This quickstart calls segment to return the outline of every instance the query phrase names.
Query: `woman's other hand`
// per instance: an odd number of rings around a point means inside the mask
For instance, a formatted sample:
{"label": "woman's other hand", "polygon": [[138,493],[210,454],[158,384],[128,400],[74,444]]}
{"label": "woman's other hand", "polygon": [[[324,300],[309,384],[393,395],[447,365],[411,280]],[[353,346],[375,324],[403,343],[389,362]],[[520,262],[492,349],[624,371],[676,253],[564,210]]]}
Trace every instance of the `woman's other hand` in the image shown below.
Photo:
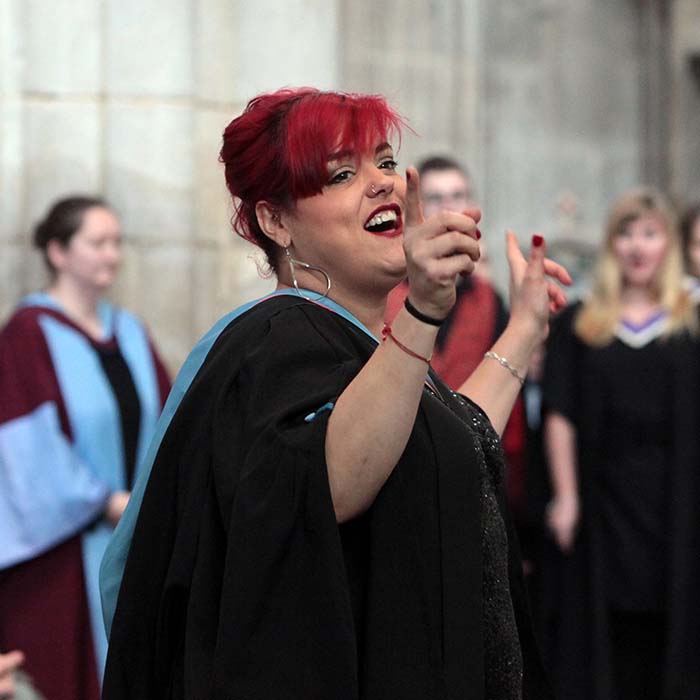
{"label": "woman's other hand", "polygon": [[576,493],[556,497],[548,504],[546,512],[546,522],[560,549],[566,553],[571,551],[575,538],[580,513],[579,500]]}
{"label": "woman's other hand", "polygon": [[130,491],[114,491],[111,495],[107,503],[107,507],[105,513],[105,517],[110,524],[115,528],[127,507],[130,496]]}
{"label": "woman's other hand", "polygon": [[528,260],[524,257],[513,234],[507,232],[507,253],[510,270],[510,320],[489,354],[472,373],[460,388],[460,393],[464,393],[483,409],[497,432],[502,433],[519,392],[533,354],[547,336],[550,313],[564,306],[566,302],[565,293],[548,277],[564,284],[570,284],[571,280],[566,270],[561,266],[545,258],[545,243],[541,236],[534,236]]}
{"label": "woman's other hand", "polygon": [[21,665],[24,661],[24,654],[19,651],[12,651],[8,653],[0,653],[0,698],[11,700],[15,697],[16,688],[15,683],[15,672]]}
{"label": "woman's other hand", "polygon": [[510,269],[510,313],[511,323],[517,326],[540,342],[546,338],[548,331],[548,323],[550,315],[564,307],[567,302],[565,294],[555,282],[568,285],[572,282],[570,275],[564,267],[546,258],[546,244],[544,238],[538,235],[533,236],[529,259],[525,259],[513,232],[507,231],[507,257]]}
{"label": "woman's other hand", "polygon": [[414,306],[431,317],[441,319],[446,317],[456,300],[456,276],[471,274],[480,254],[478,241],[479,235],[477,224],[481,217],[481,211],[477,208],[460,212],[443,211],[426,219],[423,214],[420,192],[419,174],[415,168],[408,168],[406,172],[407,186],[405,214],[404,245],[410,290],[409,297]]}

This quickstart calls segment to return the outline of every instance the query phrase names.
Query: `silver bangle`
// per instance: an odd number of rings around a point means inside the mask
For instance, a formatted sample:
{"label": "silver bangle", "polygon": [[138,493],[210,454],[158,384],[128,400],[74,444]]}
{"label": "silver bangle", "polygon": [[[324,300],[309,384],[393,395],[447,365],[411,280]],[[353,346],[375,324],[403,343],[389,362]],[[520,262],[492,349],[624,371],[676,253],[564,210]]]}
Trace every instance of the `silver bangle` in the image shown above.
{"label": "silver bangle", "polygon": [[500,365],[510,372],[512,376],[516,378],[522,386],[524,384],[525,378],[521,376],[515,368],[510,364],[506,358],[500,356],[492,351],[487,351],[484,355],[485,358],[496,360]]}

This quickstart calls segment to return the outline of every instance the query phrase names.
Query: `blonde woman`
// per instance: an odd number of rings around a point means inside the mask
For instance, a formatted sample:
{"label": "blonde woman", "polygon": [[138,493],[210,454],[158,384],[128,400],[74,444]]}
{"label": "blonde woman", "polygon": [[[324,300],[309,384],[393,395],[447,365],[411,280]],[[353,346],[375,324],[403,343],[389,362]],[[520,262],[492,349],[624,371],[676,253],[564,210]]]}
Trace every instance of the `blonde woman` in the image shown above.
{"label": "blonde woman", "polygon": [[547,522],[562,561],[553,662],[561,678],[566,678],[566,697],[605,700],[633,698],[698,698],[697,663],[691,651],[696,630],[694,583],[697,554],[696,473],[700,465],[698,401],[700,390],[697,336],[697,309],[684,284],[682,254],[674,215],[665,197],[651,188],[639,188],[621,195],[611,209],[591,298],[564,311],[551,333],[544,387],[545,443],[550,469],[553,496],[547,511]]}

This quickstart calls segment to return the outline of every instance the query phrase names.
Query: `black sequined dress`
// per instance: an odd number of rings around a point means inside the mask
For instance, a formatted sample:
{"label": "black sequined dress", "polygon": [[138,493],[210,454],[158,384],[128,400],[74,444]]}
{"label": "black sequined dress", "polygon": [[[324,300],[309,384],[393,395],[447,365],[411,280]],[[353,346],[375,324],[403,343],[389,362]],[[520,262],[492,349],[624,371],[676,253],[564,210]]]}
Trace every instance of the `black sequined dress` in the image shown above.
{"label": "black sequined dress", "polygon": [[523,661],[510,588],[508,553],[509,548],[508,533],[497,494],[503,487],[505,466],[500,441],[488,420],[481,411],[457,394],[461,407],[469,416],[468,425],[478,438],[475,445],[476,456],[480,471],[480,486],[482,534],[483,624],[485,663],[485,700],[520,700],[522,696],[523,674]]}

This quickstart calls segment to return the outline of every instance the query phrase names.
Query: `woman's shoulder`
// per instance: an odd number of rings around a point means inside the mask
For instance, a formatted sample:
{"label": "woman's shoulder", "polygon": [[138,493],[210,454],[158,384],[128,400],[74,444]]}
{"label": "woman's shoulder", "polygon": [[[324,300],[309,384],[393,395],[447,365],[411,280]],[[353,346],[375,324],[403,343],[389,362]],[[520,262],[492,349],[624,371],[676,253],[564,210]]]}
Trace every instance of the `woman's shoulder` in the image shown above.
{"label": "woman's shoulder", "polygon": [[181,372],[186,369],[190,374],[199,376],[201,381],[209,381],[213,377],[222,384],[238,374],[245,366],[247,372],[261,379],[274,380],[276,373],[302,370],[305,366],[334,367],[361,359],[361,354],[348,338],[351,332],[346,321],[333,312],[297,296],[277,295],[245,304],[222,317],[200,338],[186,359]]}
{"label": "woman's shoulder", "polygon": [[323,305],[323,299],[317,303],[294,295],[284,294],[266,298],[242,307],[221,319],[211,330],[215,332],[218,326],[222,326],[220,332],[220,343],[240,343],[242,338],[247,346],[256,346],[263,341],[276,344],[280,352],[290,351],[296,346],[311,348],[314,344],[323,343],[338,349],[354,345],[358,342],[371,345],[372,340],[349,319],[328,306]]}
{"label": "woman's shoulder", "polygon": [[31,339],[38,337],[42,334],[40,323],[40,319],[47,310],[37,306],[20,305],[13,311],[0,330],[0,336],[3,340],[24,338]]}

